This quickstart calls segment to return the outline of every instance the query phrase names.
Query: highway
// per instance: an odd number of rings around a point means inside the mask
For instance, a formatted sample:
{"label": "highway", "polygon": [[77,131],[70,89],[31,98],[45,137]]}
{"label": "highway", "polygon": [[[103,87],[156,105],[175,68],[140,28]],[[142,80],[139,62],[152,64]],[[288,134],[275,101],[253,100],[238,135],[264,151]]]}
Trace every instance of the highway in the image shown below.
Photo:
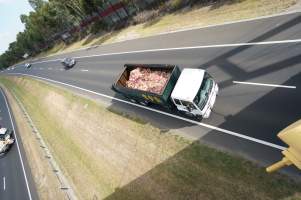
{"label": "highway", "polygon": [[[164,115],[120,102],[113,99],[107,99],[116,107],[137,113],[163,129],[177,129],[189,136],[199,139],[206,143],[244,155],[266,165],[280,159],[280,150],[287,146],[275,136],[282,129],[301,118],[301,61],[301,13],[290,14],[256,20],[166,34],[91,48],[42,59],[35,61],[30,69],[26,69],[22,64],[13,69],[5,71],[4,74],[19,75],[30,75],[55,81],[77,87],[73,89],[89,94],[98,99],[97,93],[123,99],[112,91],[110,87],[121,71],[125,63],[146,63],[175,64],[182,68],[197,68],[206,69],[217,82],[220,88],[220,92],[212,114],[209,119],[203,119],[200,124],[194,124],[176,117]],[[69,70],[64,70],[58,59],[68,56],[76,57],[77,63],[75,67]],[[157,110],[169,112],[160,108],[152,107]]]}
{"label": "highway", "polygon": [[10,130],[14,130],[14,137],[16,141],[8,153],[0,157],[0,200],[30,200],[37,199],[36,194],[35,187],[32,183],[32,180],[30,170],[29,170],[25,155],[20,138],[18,130],[15,125],[14,119],[10,112],[9,108],[4,95],[1,88],[0,101],[0,123],[2,127],[6,127]]}

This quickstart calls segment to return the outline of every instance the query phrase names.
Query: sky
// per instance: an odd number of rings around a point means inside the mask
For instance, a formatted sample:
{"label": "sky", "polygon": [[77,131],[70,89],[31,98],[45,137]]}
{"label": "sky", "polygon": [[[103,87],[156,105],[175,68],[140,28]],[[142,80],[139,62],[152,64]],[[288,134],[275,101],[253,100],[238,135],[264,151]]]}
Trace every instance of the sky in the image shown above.
{"label": "sky", "polygon": [[30,6],[28,2],[28,0],[0,0],[0,55],[6,51],[8,47],[11,42],[15,41],[17,33],[24,30],[24,26],[21,22],[20,19],[20,15],[23,14],[27,14],[31,11],[33,10]]}

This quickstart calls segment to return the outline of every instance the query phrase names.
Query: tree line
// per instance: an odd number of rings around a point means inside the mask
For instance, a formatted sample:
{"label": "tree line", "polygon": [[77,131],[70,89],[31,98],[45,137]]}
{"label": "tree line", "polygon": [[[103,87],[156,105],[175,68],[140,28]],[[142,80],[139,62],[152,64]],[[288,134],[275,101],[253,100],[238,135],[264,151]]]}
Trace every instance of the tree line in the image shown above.
{"label": "tree line", "polygon": [[[100,30],[107,30],[129,19],[128,18],[145,9],[154,8],[164,4],[168,0],[47,0],[28,0],[34,10],[27,15],[23,14],[19,17],[25,27],[24,31],[18,33],[14,42],[10,43],[8,48],[0,57],[0,68],[6,68],[24,59],[24,55],[33,56],[48,48],[50,48],[54,45],[56,41],[64,39],[64,37],[76,38],[81,34],[87,34],[91,32],[96,32]],[[192,0],[174,0],[171,2],[180,4]]]}

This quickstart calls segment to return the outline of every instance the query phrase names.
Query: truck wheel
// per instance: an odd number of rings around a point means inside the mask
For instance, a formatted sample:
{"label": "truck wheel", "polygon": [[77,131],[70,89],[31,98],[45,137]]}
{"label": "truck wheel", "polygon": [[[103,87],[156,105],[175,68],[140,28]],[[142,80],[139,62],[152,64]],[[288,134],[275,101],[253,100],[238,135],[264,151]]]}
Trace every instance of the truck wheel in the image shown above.
{"label": "truck wheel", "polygon": [[193,118],[196,116],[186,111],[179,111],[179,113],[186,116],[187,117]]}
{"label": "truck wheel", "polygon": [[183,113],[188,117],[194,119],[198,118],[197,117],[197,116],[189,112],[184,111]]}
{"label": "truck wheel", "polygon": [[204,118],[202,116],[198,115],[194,117],[198,120],[196,121],[200,121]]}
{"label": "truck wheel", "polygon": [[147,101],[139,101],[139,105],[140,104],[144,106],[146,106],[150,103]]}
{"label": "truck wheel", "polygon": [[137,103],[137,101],[133,99],[128,99],[131,101],[129,102],[136,103]]}

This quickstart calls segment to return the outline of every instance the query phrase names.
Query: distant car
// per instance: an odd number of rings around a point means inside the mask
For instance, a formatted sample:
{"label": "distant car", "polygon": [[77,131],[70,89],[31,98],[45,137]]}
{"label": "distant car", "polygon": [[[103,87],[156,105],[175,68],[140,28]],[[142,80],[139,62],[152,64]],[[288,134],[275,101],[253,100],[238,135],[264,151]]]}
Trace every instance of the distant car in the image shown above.
{"label": "distant car", "polygon": [[30,68],[31,67],[31,63],[26,63],[25,66],[26,68]]}
{"label": "distant car", "polygon": [[0,128],[0,155],[2,155],[9,151],[9,150],[15,141],[13,138],[13,134],[12,134],[13,132],[8,130],[7,128]]}
{"label": "distant car", "polygon": [[73,67],[76,63],[75,59],[73,58],[65,58],[60,62],[64,65],[65,69],[69,69]]}

